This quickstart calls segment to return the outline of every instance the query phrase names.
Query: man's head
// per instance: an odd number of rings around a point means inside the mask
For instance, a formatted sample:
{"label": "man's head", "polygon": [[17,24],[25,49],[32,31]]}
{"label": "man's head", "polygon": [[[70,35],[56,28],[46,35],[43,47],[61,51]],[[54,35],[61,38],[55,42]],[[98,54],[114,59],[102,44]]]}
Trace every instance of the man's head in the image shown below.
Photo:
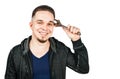
{"label": "man's head", "polygon": [[37,7],[33,10],[32,16],[32,20],[31,18],[30,26],[32,31],[32,36],[33,38],[38,40],[39,42],[43,42],[43,43],[47,41],[52,34],[53,32],[54,24],[55,14],[54,9],[53,9],[50,7],[46,5],[42,5]]}

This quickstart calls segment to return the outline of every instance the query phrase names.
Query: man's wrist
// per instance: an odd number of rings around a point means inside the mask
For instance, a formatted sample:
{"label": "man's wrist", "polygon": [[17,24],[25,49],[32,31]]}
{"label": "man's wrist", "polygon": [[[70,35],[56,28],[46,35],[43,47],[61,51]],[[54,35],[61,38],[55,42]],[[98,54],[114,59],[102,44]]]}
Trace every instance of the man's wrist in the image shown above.
{"label": "man's wrist", "polygon": [[72,41],[76,41],[80,39],[82,37],[78,36],[80,37],[72,38],[71,39]]}
{"label": "man's wrist", "polygon": [[83,45],[81,38],[76,41],[72,41],[73,45],[74,50],[75,49]]}

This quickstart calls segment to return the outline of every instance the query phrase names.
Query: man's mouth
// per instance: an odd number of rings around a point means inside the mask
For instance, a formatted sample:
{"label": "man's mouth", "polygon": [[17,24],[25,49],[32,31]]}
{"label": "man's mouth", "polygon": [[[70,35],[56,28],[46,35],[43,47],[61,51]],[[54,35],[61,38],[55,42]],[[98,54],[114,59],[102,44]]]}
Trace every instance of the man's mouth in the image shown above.
{"label": "man's mouth", "polygon": [[45,32],[40,32],[39,31],[40,35],[45,36],[49,33]]}

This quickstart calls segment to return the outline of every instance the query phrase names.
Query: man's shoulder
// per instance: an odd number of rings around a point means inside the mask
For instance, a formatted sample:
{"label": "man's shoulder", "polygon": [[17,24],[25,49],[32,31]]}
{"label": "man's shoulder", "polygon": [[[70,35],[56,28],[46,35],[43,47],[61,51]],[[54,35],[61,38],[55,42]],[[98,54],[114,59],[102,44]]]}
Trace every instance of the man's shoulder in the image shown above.
{"label": "man's shoulder", "polygon": [[15,55],[16,54],[20,54],[21,48],[21,44],[17,44],[19,45],[15,45],[10,51],[10,53]]}
{"label": "man's shoulder", "polygon": [[67,47],[63,42],[59,40],[54,37],[52,37],[51,40],[52,47],[53,46],[58,49],[62,49]]}
{"label": "man's shoulder", "polygon": [[54,37],[51,37],[50,40],[50,42],[57,44],[64,45],[64,43]]}
{"label": "man's shoulder", "polygon": [[27,39],[25,39],[21,41],[22,42],[12,47],[13,48],[9,51],[13,54],[18,54],[22,53],[22,51],[26,48],[24,47],[28,45],[26,45],[27,43],[26,44]]}
{"label": "man's shoulder", "polygon": [[19,44],[14,46],[11,50],[11,51],[16,52],[21,52],[25,50],[28,50],[29,49],[28,44],[29,46],[29,42],[31,38],[31,36],[28,36],[30,37],[23,39],[25,40],[20,41],[22,42],[20,43]]}

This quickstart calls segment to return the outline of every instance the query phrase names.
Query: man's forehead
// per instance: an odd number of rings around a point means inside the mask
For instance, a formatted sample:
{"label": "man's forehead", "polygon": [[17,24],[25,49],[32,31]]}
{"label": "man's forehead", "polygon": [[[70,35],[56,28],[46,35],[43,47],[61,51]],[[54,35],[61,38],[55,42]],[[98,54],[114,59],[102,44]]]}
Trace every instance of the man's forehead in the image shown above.
{"label": "man's forehead", "polygon": [[36,12],[35,16],[48,16],[54,18],[54,16],[51,12],[47,11],[40,11]]}
{"label": "man's forehead", "polygon": [[34,16],[33,18],[34,20],[43,21],[54,21],[54,18],[50,16],[46,16],[48,15],[44,16],[40,15],[41,16]]}

